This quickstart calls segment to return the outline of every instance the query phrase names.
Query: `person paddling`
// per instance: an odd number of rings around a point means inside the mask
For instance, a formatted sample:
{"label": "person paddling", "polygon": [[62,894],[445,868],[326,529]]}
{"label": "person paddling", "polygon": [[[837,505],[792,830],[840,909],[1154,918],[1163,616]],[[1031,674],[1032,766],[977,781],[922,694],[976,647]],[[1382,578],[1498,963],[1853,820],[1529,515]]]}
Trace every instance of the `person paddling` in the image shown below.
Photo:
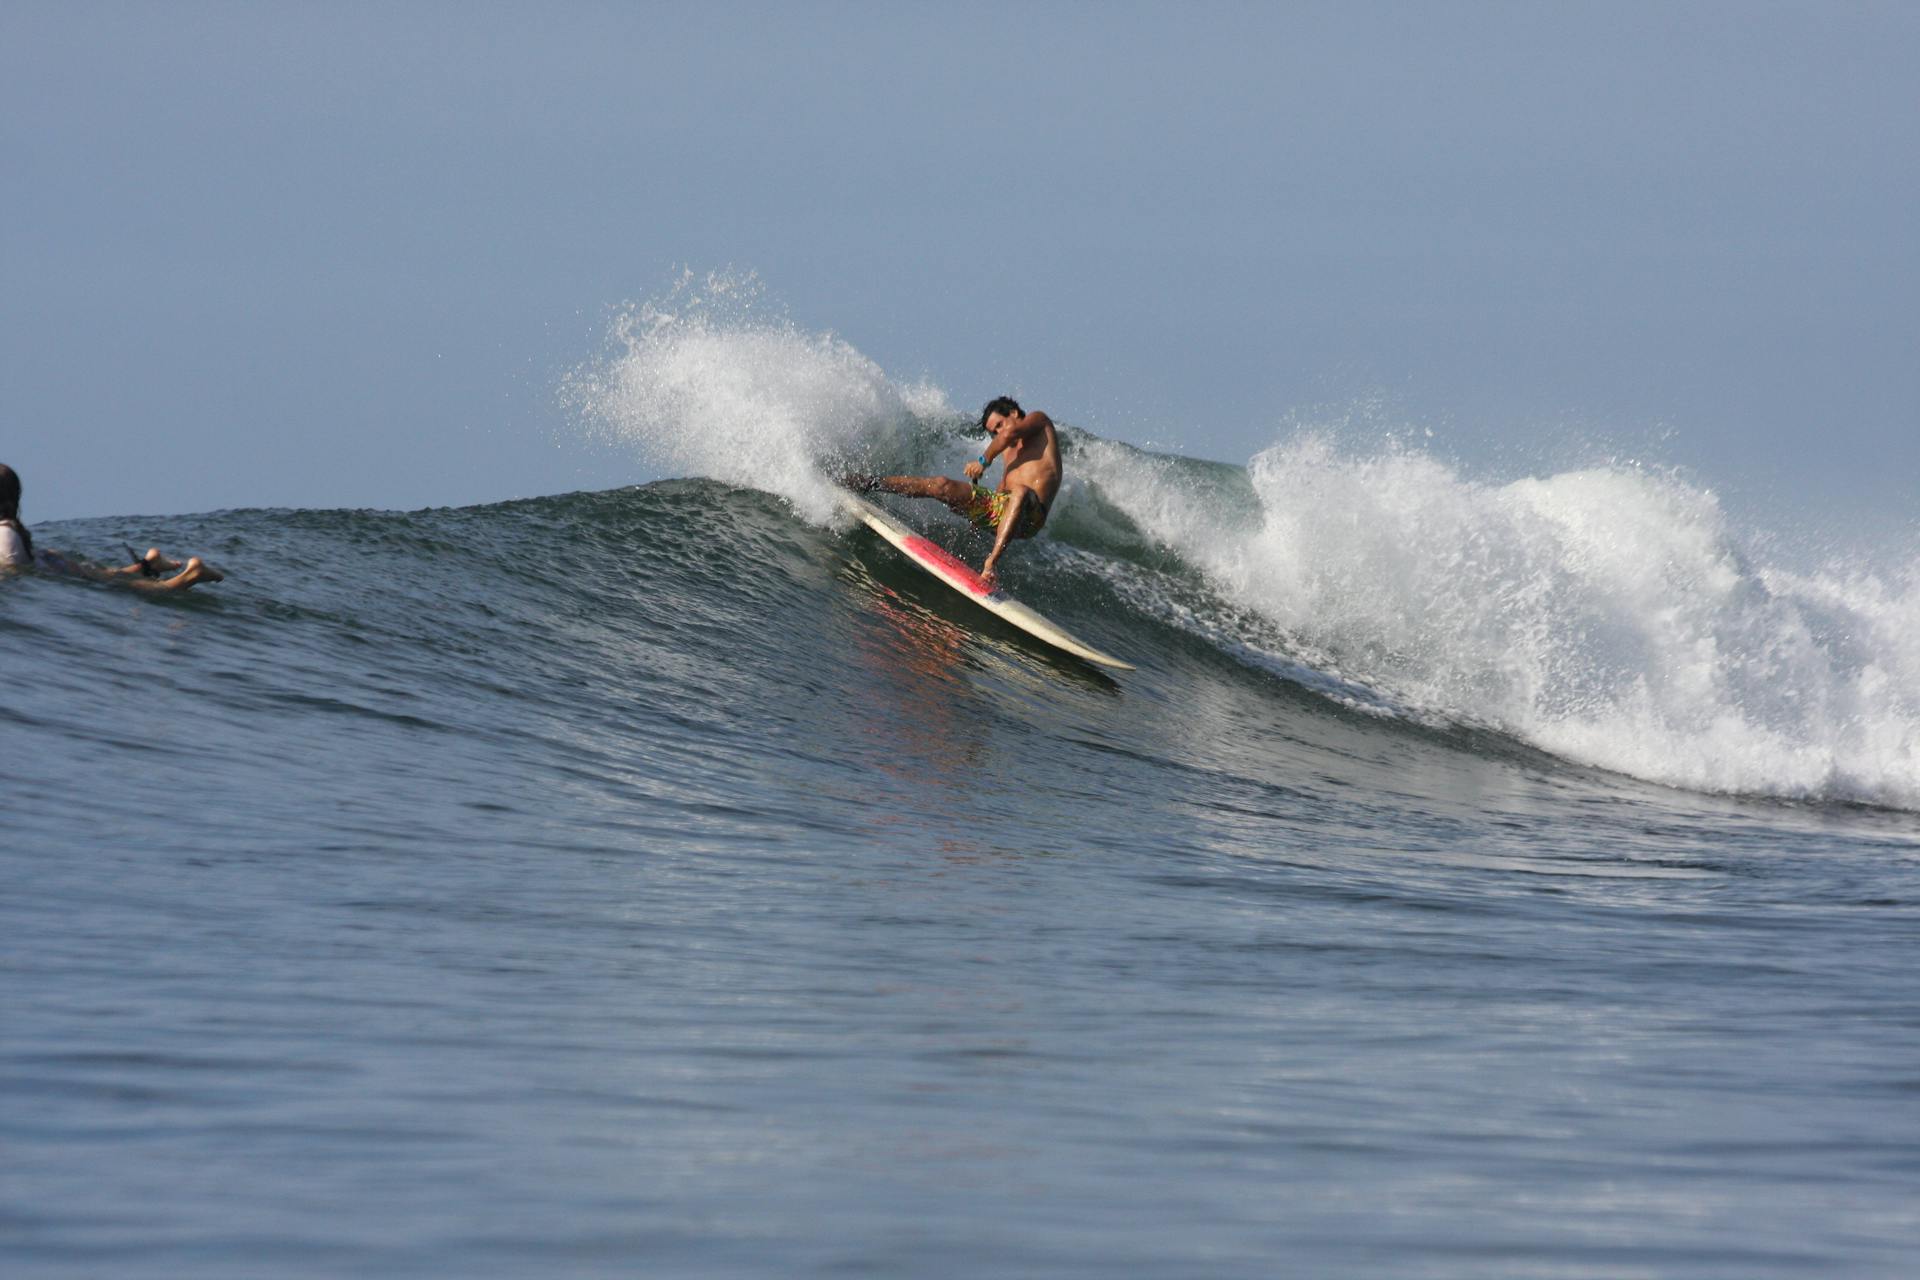
{"label": "person paddling", "polygon": [[165,557],[156,547],[122,567],[102,568],[49,549],[35,550],[31,533],[18,516],[22,487],[16,471],[0,463],[0,573],[37,567],[54,573],[114,584],[149,592],[185,590],[201,582],[223,581],[223,575],[205,564],[199,557],[192,557],[183,564]]}
{"label": "person paddling", "polygon": [[[1045,412],[1024,412],[1014,399],[1002,395],[990,401],[982,411],[978,427],[990,437],[984,452],[964,469],[968,484],[945,477],[848,477],[849,486],[864,491],[876,490],[937,500],[977,526],[996,533],[993,547],[985,559],[980,576],[991,587],[997,583],[997,565],[1011,540],[1032,538],[1043,528],[1063,478],[1056,427]],[[1000,484],[991,490],[979,483],[997,457],[1004,461]]]}

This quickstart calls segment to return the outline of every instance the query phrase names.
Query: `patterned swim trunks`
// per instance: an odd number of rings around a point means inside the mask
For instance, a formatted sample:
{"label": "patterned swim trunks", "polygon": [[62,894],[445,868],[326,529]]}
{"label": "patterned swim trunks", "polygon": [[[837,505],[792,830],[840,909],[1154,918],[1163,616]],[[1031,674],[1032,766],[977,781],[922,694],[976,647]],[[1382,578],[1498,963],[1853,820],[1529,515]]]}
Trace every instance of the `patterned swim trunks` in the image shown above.
{"label": "patterned swim trunks", "polygon": [[[990,531],[996,531],[1011,496],[1010,492],[988,490],[975,484],[972,488],[972,497],[966,513],[969,520],[978,527]],[[1043,525],[1048,513],[1047,505],[1030,491],[1023,504],[1018,526],[1014,529],[1014,537],[1024,539],[1033,537]]]}

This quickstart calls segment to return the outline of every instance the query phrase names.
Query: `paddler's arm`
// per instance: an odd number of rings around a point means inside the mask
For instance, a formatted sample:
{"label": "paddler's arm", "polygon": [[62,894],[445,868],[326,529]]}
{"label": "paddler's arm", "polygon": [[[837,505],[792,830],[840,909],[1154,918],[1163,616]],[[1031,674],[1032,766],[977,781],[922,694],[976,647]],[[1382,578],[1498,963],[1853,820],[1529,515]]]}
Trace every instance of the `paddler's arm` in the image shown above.
{"label": "paddler's arm", "polygon": [[1010,422],[997,433],[977,462],[967,464],[964,472],[970,480],[979,480],[994,459],[1017,443],[1031,437],[1045,427],[1051,425],[1051,420],[1044,412],[1034,411],[1026,414],[1016,422]]}
{"label": "paddler's arm", "polygon": [[1023,487],[1015,487],[1011,489],[1000,520],[994,546],[984,561],[980,577],[992,588],[997,585],[996,565],[1019,523],[1021,512],[1031,492]]}

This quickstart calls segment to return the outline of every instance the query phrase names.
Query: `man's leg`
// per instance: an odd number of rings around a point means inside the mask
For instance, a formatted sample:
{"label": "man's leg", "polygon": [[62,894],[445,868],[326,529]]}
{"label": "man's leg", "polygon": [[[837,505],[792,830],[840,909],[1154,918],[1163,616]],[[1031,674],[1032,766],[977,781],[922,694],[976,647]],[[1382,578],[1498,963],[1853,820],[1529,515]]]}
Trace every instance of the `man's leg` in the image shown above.
{"label": "man's leg", "polygon": [[1008,497],[1001,511],[993,547],[983,563],[980,576],[991,585],[997,583],[997,565],[1011,538],[1016,536],[1026,504],[1033,499],[1030,491],[1023,486],[1015,486],[1010,489]]}
{"label": "man's leg", "polygon": [[166,557],[156,548],[150,548],[145,555],[124,566],[101,570],[102,574],[115,577],[125,577],[138,576],[151,578],[183,568],[182,563]]}
{"label": "man's leg", "polygon": [[973,499],[972,485],[945,477],[917,477],[895,476],[874,479],[874,487],[888,492],[909,496],[935,499],[943,503],[960,515],[967,516]]}
{"label": "man's leg", "polygon": [[187,589],[201,582],[219,582],[225,576],[208,566],[198,557],[190,557],[180,573],[168,578],[146,578],[134,577],[121,579],[119,584],[138,590],[149,592],[176,591]]}

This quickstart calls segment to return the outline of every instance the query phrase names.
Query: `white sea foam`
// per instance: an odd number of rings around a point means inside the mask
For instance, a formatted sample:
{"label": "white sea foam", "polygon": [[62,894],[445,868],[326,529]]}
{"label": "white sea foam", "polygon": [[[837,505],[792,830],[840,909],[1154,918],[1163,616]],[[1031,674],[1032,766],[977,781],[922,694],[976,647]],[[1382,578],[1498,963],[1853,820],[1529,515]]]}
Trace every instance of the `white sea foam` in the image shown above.
{"label": "white sea foam", "polygon": [[1226,512],[1184,490],[1180,471],[1108,450],[1088,450],[1089,475],[1143,527],[1199,567],[1229,600],[1273,620],[1333,665],[1419,712],[1496,728],[1569,758],[1687,788],[1920,806],[1920,572],[1892,581],[1857,568],[1810,576],[1754,563],[1743,553],[1715,496],[1674,476],[1617,465],[1501,484],[1478,483],[1431,456],[1399,449],[1358,457],[1307,434],[1266,449],[1249,467],[1259,512]]}
{"label": "white sea foam", "polygon": [[669,473],[698,475],[779,494],[807,519],[826,523],[836,511],[832,474],[905,451],[915,435],[914,420],[948,412],[942,393],[930,386],[897,386],[874,362],[834,334],[805,331],[767,305],[751,275],[686,275],[666,297],[621,311],[611,325],[607,352],[569,375],[563,393],[591,434],[603,442],[629,448]]}

